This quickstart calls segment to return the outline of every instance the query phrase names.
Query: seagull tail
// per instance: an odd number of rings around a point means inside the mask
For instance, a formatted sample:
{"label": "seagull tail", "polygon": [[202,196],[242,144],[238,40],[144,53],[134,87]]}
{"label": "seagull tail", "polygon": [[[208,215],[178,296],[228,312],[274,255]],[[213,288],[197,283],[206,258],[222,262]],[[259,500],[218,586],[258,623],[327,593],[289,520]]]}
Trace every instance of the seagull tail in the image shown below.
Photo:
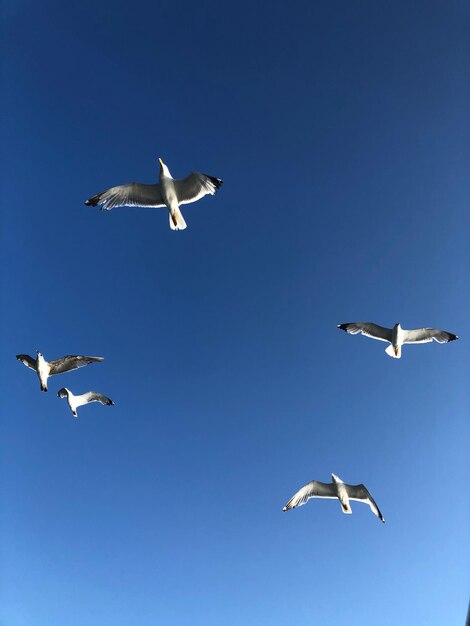
{"label": "seagull tail", "polygon": [[391,343],[385,350],[386,353],[393,358],[401,358],[401,345],[394,347]]}
{"label": "seagull tail", "polygon": [[183,230],[187,228],[187,225],[185,221],[179,208],[176,208],[176,210],[170,210],[169,217],[169,222],[171,230]]}

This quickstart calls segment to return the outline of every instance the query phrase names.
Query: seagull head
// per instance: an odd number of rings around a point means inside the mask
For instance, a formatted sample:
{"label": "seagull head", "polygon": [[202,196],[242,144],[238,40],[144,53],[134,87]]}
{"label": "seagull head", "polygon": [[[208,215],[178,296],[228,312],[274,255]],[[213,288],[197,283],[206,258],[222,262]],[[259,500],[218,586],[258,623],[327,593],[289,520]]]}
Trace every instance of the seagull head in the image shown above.
{"label": "seagull head", "polygon": [[38,350],[36,350],[36,353],[38,357],[43,357],[43,354]]}
{"label": "seagull head", "polygon": [[57,396],[60,398],[63,398],[67,396],[69,392],[69,391],[66,387],[62,388],[57,392]]}
{"label": "seagull head", "polygon": [[165,175],[163,176],[171,177],[171,175],[168,168],[161,158],[159,158],[160,170],[160,175]]}
{"label": "seagull head", "polygon": [[337,475],[333,474],[332,475],[333,482],[337,483],[341,483],[343,482]]}

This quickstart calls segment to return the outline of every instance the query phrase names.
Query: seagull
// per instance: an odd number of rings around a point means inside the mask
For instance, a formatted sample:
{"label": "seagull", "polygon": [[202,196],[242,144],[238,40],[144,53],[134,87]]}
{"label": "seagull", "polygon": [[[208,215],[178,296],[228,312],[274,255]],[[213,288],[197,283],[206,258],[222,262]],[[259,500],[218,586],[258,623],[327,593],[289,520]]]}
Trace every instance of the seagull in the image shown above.
{"label": "seagull", "polygon": [[193,203],[208,194],[214,195],[224,182],[220,179],[206,174],[193,172],[183,179],[173,179],[167,166],[160,157],[160,178],[158,184],[144,184],[134,182],[110,188],[88,199],[85,204],[91,206],[99,205],[102,211],[110,210],[116,207],[124,206],[154,208],[166,206],[169,210],[169,222],[171,230],[184,230],[187,226],[178,205]]}
{"label": "seagull", "polygon": [[81,395],[75,396],[69,389],[64,387],[58,391],[57,395],[61,398],[66,397],[69,406],[74,417],[78,417],[76,409],[80,406],[94,402],[100,402],[101,404],[110,406],[115,404],[110,398],[93,391],[89,391]]}
{"label": "seagull", "polygon": [[350,500],[363,502],[369,505],[373,513],[383,522],[385,522],[384,518],[367,488],[363,484],[353,485],[345,484],[338,476],[332,474],[333,483],[324,483],[319,481],[313,480],[299,490],[289,501],[284,507],[283,512],[305,504],[311,498],[318,498],[339,499],[344,514],[352,514],[352,510],[349,503]]}
{"label": "seagull", "polygon": [[384,350],[388,355],[394,358],[401,358],[401,348],[402,344],[428,343],[434,340],[439,343],[447,343],[460,338],[456,335],[446,331],[430,328],[424,328],[409,330],[403,329],[398,322],[392,329],[383,327],[370,322],[356,322],[354,323],[347,323],[338,325],[338,328],[345,331],[350,334],[357,334],[359,333],[377,340],[388,342],[391,344]]}
{"label": "seagull", "polygon": [[49,376],[63,373],[83,367],[92,363],[101,361],[105,358],[101,357],[79,356],[69,355],[53,361],[48,362],[44,358],[43,354],[37,351],[37,360],[28,355],[23,354],[16,356],[17,360],[23,362],[23,364],[37,372],[41,387],[41,391],[47,392],[47,380]]}

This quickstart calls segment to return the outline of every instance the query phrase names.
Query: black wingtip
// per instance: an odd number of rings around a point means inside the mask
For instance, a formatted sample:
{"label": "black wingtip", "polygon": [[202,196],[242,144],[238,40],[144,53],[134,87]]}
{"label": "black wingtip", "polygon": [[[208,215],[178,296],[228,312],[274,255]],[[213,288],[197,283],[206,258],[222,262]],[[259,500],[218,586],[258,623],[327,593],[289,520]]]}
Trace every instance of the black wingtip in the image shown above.
{"label": "black wingtip", "polygon": [[449,337],[448,342],[450,342],[459,339],[459,336],[456,335],[452,333],[448,333]]}
{"label": "black wingtip", "polygon": [[88,206],[96,206],[99,202],[102,194],[98,194],[94,196],[85,201],[85,203],[84,204]]}
{"label": "black wingtip", "polygon": [[346,323],[345,324],[341,324],[336,327],[340,329],[347,332],[347,327],[350,325]]}
{"label": "black wingtip", "polygon": [[216,188],[218,190],[222,186],[223,182],[223,180],[216,177],[215,177],[205,174]]}

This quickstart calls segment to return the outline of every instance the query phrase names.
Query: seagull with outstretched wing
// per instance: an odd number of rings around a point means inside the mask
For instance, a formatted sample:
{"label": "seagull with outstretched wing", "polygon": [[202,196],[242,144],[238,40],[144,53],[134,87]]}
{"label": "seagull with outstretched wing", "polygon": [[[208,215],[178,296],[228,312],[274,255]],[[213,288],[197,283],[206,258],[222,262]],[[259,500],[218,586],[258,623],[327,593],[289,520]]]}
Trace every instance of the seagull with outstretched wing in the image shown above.
{"label": "seagull with outstretched wing", "polygon": [[332,474],[333,483],[325,483],[314,480],[310,482],[300,489],[287,503],[282,510],[287,511],[303,505],[311,498],[339,499],[342,509],[345,514],[352,514],[352,510],[349,503],[350,500],[362,502],[368,504],[374,514],[383,522],[385,522],[384,518],[367,488],[363,484],[353,485],[346,484],[334,474]]}
{"label": "seagull with outstretched wing", "polygon": [[115,403],[109,398],[95,391],[89,391],[80,395],[74,395],[69,389],[64,387],[58,391],[58,397],[63,398],[65,397],[74,417],[78,417],[77,412],[77,408],[86,404],[94,402],[98,402],[104,405],[112,406]]}
{"label": "seagull with outstretched wing", "polygon": [[221,179],[205,174],[194,171],[183,179],[173,179],[166,164],[159,158],[160,168],[159,184],[145,184],[133,182],[111,188],[92,197],[85,202],[86,205],[98,206],[104,211],[123,206],[149,208],[157,208],[166,206],[169,210],[169,223],[172,230],[184,230],[187,226],[179,207],[179,205],[193,203],[208,194],[214,195],[223,183]]}
{"label": "seagull with outstretched wing", "polygon": [[95,362],[99,362],[105,359],[101,357],[69,355],[50,362],[46,361],[42,353],[37,352],[37,360],[28,355],[22,354],[15,357],[25,365],[36,372],[40,381],[41,391],[47,392],[47,381],[49,376],[60,374],[80,368]]}
{"label": "seagull with outstretched wing", "polygon": [[385,350],[388,355],[394,358],[401,358],[401,347],[403,344],[424,343],[435,341],[439,343],[447,343],[460,338],[456,335],[446,331],[430,328],[423,328],[411,330],[404,330],[398,322],[393,328],[386,328],[370,322],[352,322],[338,325],[338,328],[350,334],[361,334],[374,339],[391,343]]}

